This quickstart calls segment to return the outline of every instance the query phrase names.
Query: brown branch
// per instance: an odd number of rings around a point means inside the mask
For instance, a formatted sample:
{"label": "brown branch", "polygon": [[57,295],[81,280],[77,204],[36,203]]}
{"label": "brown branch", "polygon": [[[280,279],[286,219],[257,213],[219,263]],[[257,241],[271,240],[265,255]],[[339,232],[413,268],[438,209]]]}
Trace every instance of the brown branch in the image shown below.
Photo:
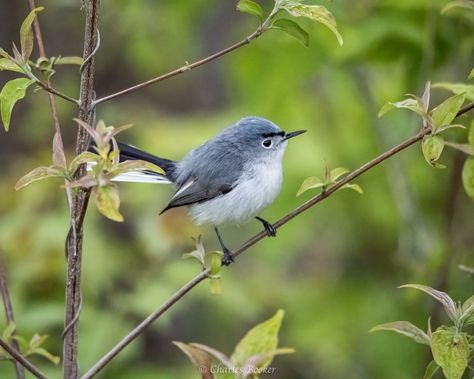
{"label": "brown branch", "polygon": [[[430,128],[424,128],[418,133],[368,162],[350,173],[334,184],[328,187],[327,189],[296,208],[273,224],[276,230],[297,216],[318,203],[327,198],[339,189],[364,173],[396,154],[423,139],[424,136],[431,133]],[[83,379],[89,379],[93,377],[111,361],[116,355],[141,334],[141,332],[159,317],[174,304],[188,293],[192,289],[208,277],[211,269],[206,269],[200,273],[176,292],[167,300],[136,327],[107,353],[92,367],[80,378]],[[233,252],[233,257],[240,255],[252,246],[267,236],[266,231],[262,231],[248,240]],[[456,117],[468,112],[474,108],[474,102],[464,107],[457,113]]]}
{"label": "brown branch", "polygon": [[[71,229],[66,240],[67,268],[65,329],[63,337],[63,378],[68,379],[75,379],[79,377],[78,360],[78,325],[81,302],[81,269],[82,257],[83,223],[90,193],[88,189],[79,189],[74,195],[71,210]],[[81,72],[79,119],[89,124],[93,124],[94,114],[92,104],[95,95],[93,86],[95,70],[95,56],[94,52],[98,42],[98,20],[100,0],[85,0],[82,5],[85,12],[85,25],[83,57],[85,64]],[[76,153],[79,154],[86,150],[89,143],[89,137],[84,128],[79,128],[76,141]],[[77,173],[78,178],[84,175],[86,169],[82,166]]]}
{"label": "brown branch", "polygon": [[21,354],[15,349],[10,346],[7,342],[0,338],[0,345],[14,360],[20,364],[39,379],[47,379],[47,376],[43,373],[35,366],[30,362]]}
{"label": "brown branch", "polygon": [[258,28],[252,33],[240,41],[209,56],[166,73],[154,78],[117,92],[98,99],[94,101],[93,106],[97,105],[115,98],[135,91],[170,78],[191,70],[208,63],[229,53],[239,48],[248,44],[253,40],[257,38],[267,30],[268,26],[279,10],[274,9]]}
{"label": "brown branch", "polygon": [[[3,256],[0,256],[0,290],[4,307],[6,321],[8,326],[15,323],[13,308],[11,301],[6,274],[4,266]],[[25,374],[23,366],[18,361],[14,360],[15,368],[18,379],[25,379]],[[18,351],[19,349],[19,344],[15,339],[11,339],[11,344],[12,348]],[[15,336],[15,331],[13,331],[12,336]]]}

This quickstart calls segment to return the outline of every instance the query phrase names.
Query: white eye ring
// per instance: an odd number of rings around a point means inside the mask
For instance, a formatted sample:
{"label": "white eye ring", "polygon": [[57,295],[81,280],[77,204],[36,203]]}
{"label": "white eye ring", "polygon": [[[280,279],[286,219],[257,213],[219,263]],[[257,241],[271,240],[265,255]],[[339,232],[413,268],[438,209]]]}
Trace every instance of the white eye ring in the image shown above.
{"label": "white eye ring", "polygon": [[262,147],[264,147],[266,149],[270,149],[272,147],[272,143],[273,144],[271,139],[265,139],[262,143]]}

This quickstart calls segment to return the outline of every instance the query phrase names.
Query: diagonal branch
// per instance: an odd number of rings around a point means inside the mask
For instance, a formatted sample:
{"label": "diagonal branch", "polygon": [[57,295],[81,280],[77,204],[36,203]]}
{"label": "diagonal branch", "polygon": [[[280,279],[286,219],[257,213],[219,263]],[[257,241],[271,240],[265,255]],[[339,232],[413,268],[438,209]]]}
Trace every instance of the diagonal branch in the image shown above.
{"label": "diagonal branch", "polygon": [[47,379],[47,376],[43,373],[15,349],[10,346],[7,342],[0,338],[0,345],[14,360],[20,364],[38,378],[41,379]]}
{"label": "diagonal branch", "polygon": [[[273,224],[273,228],[279,228],[297,216],[318,203],[329,197],[339,189],[364,173],[396,154],[423,139],[424,136],[431,133],[430,128],[425,128],[416,134],[353,171],[334,184],[328,187],[327,189],[296,208]],[[175,303],[182,298],[192,289],[208,277],[211,269],[205,269],[177,291],[119,342],[80,378],[83,379],[89,379],[93,377],[101,370],[122,350],[136,338],[150,325]],[[268,237],[266,231],[262,231],[248,240],[233,252],[233,257],[240,255],[263,238]],[[463,107],[457,114],[457,117],[468,112],[474,108],[474,102]]]}
{"label": "diagonal branch", "polygon": [[[9,292],[7,279],[5,270],[4,265],[3,257],[0,256],[0,290],[4,307],[5,312],[5,316],[8,326],[15,322],[13,308]],[[17,375],[17,379],[25,379],[25,373],[23,367],[19,362],[15,360],[14,362]],[[12,348],[18,351],[19,347],[18,343],[15,339],[11,339],[11,344]],[[15,332],[13,332],[12,335],[13,337]]]}
{"label": "diagonal branch", "polygon": [[146,81],[125,89],[98,99],[93,102],[93,107],[99,104],[129,93],[136,91],[151,85],[184,73],[198,67],[208,63],[225,55],[235,50],[248,44],[261,35],[267,30],[268,26],[274,17],[278,13],[278,9],[275,8],[255,31],[240,41],[209,56],[166,73]]}

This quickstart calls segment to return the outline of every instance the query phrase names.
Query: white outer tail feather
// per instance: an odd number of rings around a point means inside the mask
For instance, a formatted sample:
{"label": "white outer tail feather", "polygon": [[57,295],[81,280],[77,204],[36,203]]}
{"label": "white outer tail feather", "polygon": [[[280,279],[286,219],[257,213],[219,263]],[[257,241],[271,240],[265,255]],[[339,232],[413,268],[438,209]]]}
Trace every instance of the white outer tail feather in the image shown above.
{"label": "white outer tail feather", "polygon": [[[172,182],[165,177],[161,175],[148,173],[144,171],[131,171],[126,173],[115,176],[111,181],[120,182],[129,182],[142,183],[165,184],[172,184]],[[87,163],[87,170],[90,171],[92,166],[96,164],[95,162]]]}

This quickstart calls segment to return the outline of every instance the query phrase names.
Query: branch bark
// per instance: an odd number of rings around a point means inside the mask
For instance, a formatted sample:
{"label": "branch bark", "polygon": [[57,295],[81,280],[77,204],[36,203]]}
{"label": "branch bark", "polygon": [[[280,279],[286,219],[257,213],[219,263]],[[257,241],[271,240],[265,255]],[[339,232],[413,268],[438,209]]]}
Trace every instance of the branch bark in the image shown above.
{"label": "branch bark", "polygon": [[0,338],[0,345],[4,350],[8,352],[13,359],[20,364],[39,379],[48,379],[44,373],[43,373],[15,349],[10,346],[7,342]]}
{"label": "branch bark", "polygon": [[[81,305],[81,267],[82,257],[83,223],[90,193],[87,189],[79,189],[73,197],[71,212],[71,227],[66,241],[67,265],[66,294],[66,304],[65,327],[63,335],[63,375],[65,379],[75,379],[79,377],[78,364],[78,324]],[[86,63],[83,67],[81,74],[79,119],[89,124],[93,124],[94,113],[92,104],[95,94],[93,87],[95,68],[95,48],[98,42],[98,20],[100,0],[85,0],[83,7],[86,15],[83,58]],[[89,137],[84,128],[79,128],[76,141],[76,155],[86,150],[89,143]],[[77,177],[83,176],[86,168],[82,167],[78,170]]]}
{"label": "branch bark", "polygon": [[[9,292],[7,279],[5,270],[4,265],[3,257],[0,256],[0,290],[3,302],[5,313],[5,317],[8,325],[15,322],[13,309]],[[14,361],[17,377],[19,379],[25,379],[25,374],[24,369],[20,362],[16,360]],[[16,340],[12,339],[11,344],[12,348],[19,351],[19,346]],[[12,337],[15,333],[13,331]]]}

